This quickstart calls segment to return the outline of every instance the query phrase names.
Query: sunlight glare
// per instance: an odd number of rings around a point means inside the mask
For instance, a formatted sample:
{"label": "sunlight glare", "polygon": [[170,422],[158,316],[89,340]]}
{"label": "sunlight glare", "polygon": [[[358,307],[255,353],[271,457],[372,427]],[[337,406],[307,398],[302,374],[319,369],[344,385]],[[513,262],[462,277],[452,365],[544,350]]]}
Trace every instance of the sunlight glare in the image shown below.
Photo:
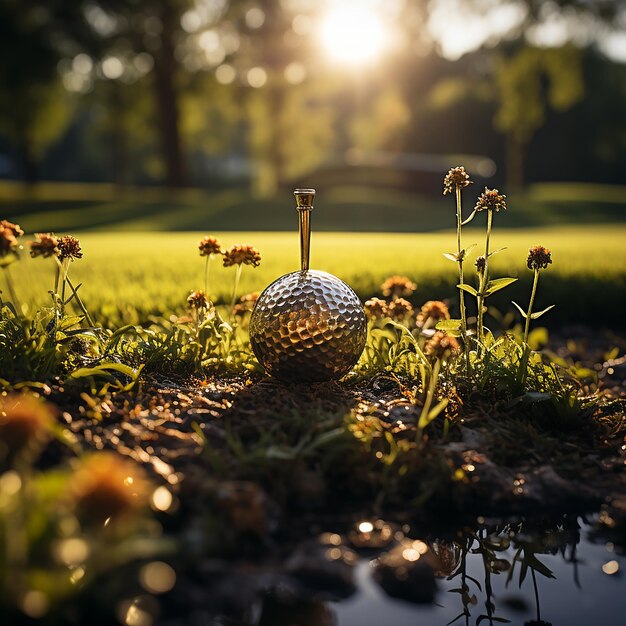
{"label": "sunlight glare", "polygon": [[349,64],[361,64],[373,61],[384,51],[388,42],[388,35],[379,16],[373,11],[364,7],[342,6],[333,9],[324,16],[320,31],[321,40],[330,57],[338,61]]}

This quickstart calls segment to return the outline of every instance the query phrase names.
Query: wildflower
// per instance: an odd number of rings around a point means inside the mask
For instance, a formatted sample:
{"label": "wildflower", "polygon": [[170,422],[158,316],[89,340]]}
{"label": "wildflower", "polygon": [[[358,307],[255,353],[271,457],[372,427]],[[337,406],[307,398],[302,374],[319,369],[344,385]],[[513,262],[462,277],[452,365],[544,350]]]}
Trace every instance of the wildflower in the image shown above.
{"label": "wildflower", "polygon": [[402,296],[409,296],[416,290],[417,285],[407,277],[398,275],[394,275],[386,279],[381,286],[381,290],[384,296],[388,297],[390,296],[394,298]]}
{"label": "wildflower", "polygon": [[32,442],[43,441],[49,438],[54,422],[54,412],[50,405],[33,395],[23,394],[11,394],[0,397],[0,439],[12,450],[20,449]]}
{"label": "wildflower", "polygon": [[391,302],[388,307],[388,315],[395,320],[399,320],[403,319],[413,311],[413,307],[410,302],[403,298],[397,298]]}
{"label": "wildflower", "polygon": [[388,306],[387,302],[381,299],[375,297],[370,299],[365,302],[364,307],[366,314],[371,318],[382,318],[388,316]]}
{"label": "wildflower", "polygon": [[82,258],[83,254],[81,248],[79,240],[71,235],[66,235],[59,238],[57,243],[58,249],[58,257],[60,261],[67,259],[73,260]]}
{"label": "wildflower", "polygon": [[0,220],[0,228],[8,230],[12,233],[15,238],[18,238],[24,234],[24,232],[19,225],[13,223],[7,220]]}
{"label": "wildflower", "polygon": [[198,247],[200,252],[200,256],[209,256],[213,254],[221,254],[222,250],[221,245],[217,238],[210,236],[206,236],[199,242]]}
{"label": "wildflower", "polygon": [[204,309],[208,308],[208,302],[207,298],[205,294],[202,290],[194,291],[192,290],[187,298],[187,302],[191,309]]}
{"label": "wildflower", "polygon": [[464,167],[459,166],[457,167],[451,168],[444,178],[443,189],[443,194],[452,193],[456,187],[463,188],[472,183],[472,182]]}
{"label": "wildflower", "polygon": [[542,246],[534,246],[529,249],[527,264],[528,269],[534,270],[545,269],[548,265],[552,263],[551,254],[550,250]]}
{"label": "wildflower", "polygon": [[57,255],[59,252],[58,244],[59,244],[57,237],[52,233],[36,233],[34,241],[30,242],[30,254],[33,259],[39,256],[46,258]]}
{"label": "wildflower", "polygon": [[259,292],[251,292],[253,293],[246,294],[240,297],[239,302],[234,306],[233,310],[233,314],[237,317],[244,317],[248,313],[252,311],[257,301],[259,296]]}
{"label": "wildflower", "polygon": [[497,212],[501,210],[506,210],[506,197],[504,194],[500,194],[497,189],[489,189],[485,186],[485,190],[480,196],[474,208],[475,211],[482,211],[484,210]]}
{"label": "wildflower", "polygon": [[442,331],[437,331],[425,345],[424,347],[424,351],[426,355],[438,358],[444,358],[451,355],[455,355],[460,353],[460,346],[457,340],[453,337]]}
{"label": "wildflower", "polygon": [[416,318],[416,323],[418,327],[422,327],[429,322],[437,322],[441,320],[450,319],[449,309],[445,303],[441,301],[427,301],[422,307]]}
{"label": "wildflower", "polygon": [[0,225],[0,256],[6,256],[17,251],[18,247],[18,241],[12,230],[4,227]]}
{"label": "wildflower", "polygon": [[227,267],[235,265],[251,265],[256,267],[260,264],[261,258],[259,251],[251,245],[233,245],[223,253],[223,266]]}
{"label": "wildflower", "polygon": [[90,455],[84,459],[81,465],[76,471],[71,482],[70,495],[81,518],[89,522],[101,523],[109,518],[126,516],[146,506],[149,501],[150,493],[149,484],[141,467],[134,463],[124,459],[112,452],[99,452]]}
{"label": "wildflower", "polygon": [[486,257],[484,256],[478,256],[475,262],[475,265],[479,274],[483,274],[485,272],[486,264]]}

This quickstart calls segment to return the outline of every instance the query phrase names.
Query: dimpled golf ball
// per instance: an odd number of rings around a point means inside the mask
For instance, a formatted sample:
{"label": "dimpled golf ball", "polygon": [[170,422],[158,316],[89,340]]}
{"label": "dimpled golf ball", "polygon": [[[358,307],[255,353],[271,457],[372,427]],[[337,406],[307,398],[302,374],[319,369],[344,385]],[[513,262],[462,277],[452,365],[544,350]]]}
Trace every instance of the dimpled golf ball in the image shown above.
{"label": "dimpled golf ball", "polygon": [[285,381],[302,382],[318,382],[341,378],[356,364],[365,346],[367,331],[366,320],[362,304],[353,290],[337,277],[321,271],[307,270],[286,274],[269,285],[260,295],[251,316],[249,328],[252,347],[257,358],[267,373]]}

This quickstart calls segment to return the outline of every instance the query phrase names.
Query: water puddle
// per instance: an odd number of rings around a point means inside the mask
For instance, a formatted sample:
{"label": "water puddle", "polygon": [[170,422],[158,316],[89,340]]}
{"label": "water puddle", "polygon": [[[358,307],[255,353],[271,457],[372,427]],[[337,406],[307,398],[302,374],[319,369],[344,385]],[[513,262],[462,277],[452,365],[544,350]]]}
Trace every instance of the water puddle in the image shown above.
{"label": "water puddle", "polygon": [[[332,546],[327,551],[328,559],[340,561],[351,568],[353,589],[337,599],[328,590],[308,595],[294,592],[289,586],[277,585],[249,612],[245,624],[256,626],[398,626],[491,625],[506,623],[531,626],[587,626],[594,624],[605,626],[622,626],[626,621],[626,558],[624,549],[596,531],[590,521],[577,517],[566,517],[554,523],[533,521],[499,524],[486,521],[476,529],[436,536],[425,532],[420,533],[406,526],[400,529],[379,522],[377,527],[367,521],[349,535],[330,535]],[[234,622],[217,620],[214,624],[230,624]]]}

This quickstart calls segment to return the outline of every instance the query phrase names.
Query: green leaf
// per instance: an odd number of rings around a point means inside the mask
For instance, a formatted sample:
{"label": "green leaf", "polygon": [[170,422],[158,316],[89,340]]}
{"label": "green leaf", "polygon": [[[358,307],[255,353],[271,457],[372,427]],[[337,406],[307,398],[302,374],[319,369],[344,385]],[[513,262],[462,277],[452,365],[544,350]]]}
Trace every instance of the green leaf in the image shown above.
{"label": "green leaf", "polygon": [[459,289],[468,293],[477,298],[478,294],[477,290],[470,285],[469,285],[465,283],[464,284],[460,284],[456,285],[458,289]]}
{"label": "green leaf", "polygon": [[434,327],[438,330],[444,330],[448,333],[452,332],[456,330],[461,330],[461,326],[462,322],[461,320],[442,320]]}
{"label": "green leaf", "polygon": [[505,277],[507,278],[501,278],[490,281],[489,282],[486,287],[485,296],[486,297],[500,290],[517,281],[519,279],[515,278]]}
{"label": "green leaf", "polygon": [[551,305],[541,311],[534,313],[531,314],[531,319],[537,319],[547,312],[549,311],[557,305]]}
{"label": "green leaf", "polygon": [[474,210],[472,212],[467,219],[463,221],[461,225],[465,225],[472,221],[478,211]]}
{"label": "green leaf", "polygon": [[489,253],[488,257],[490,257],[502,251],[507,249],[507,247],[506,246],[495,250]]}
{"label": "green leaf", "polygon": [[109,370],[117,371],[134,379],[138,376],[143,366],[137,369],[131,367],[127,365],[116,363],[108,363],[93,367],[80,368],[71,373],[71,378],[82,378],[91,376],[104,375],[109,374]]}
{"label": "green leaf", "polygon": [[516,302],[512,301],[512,303],[518,310],[521,314],[524,319],[528,318],[527,317],[527,314]]}
{"label": "green leaf", "polygon": [[457,255],[453,253],[444,253],[443,256],[447,259],[456,262],[459,260]]}

